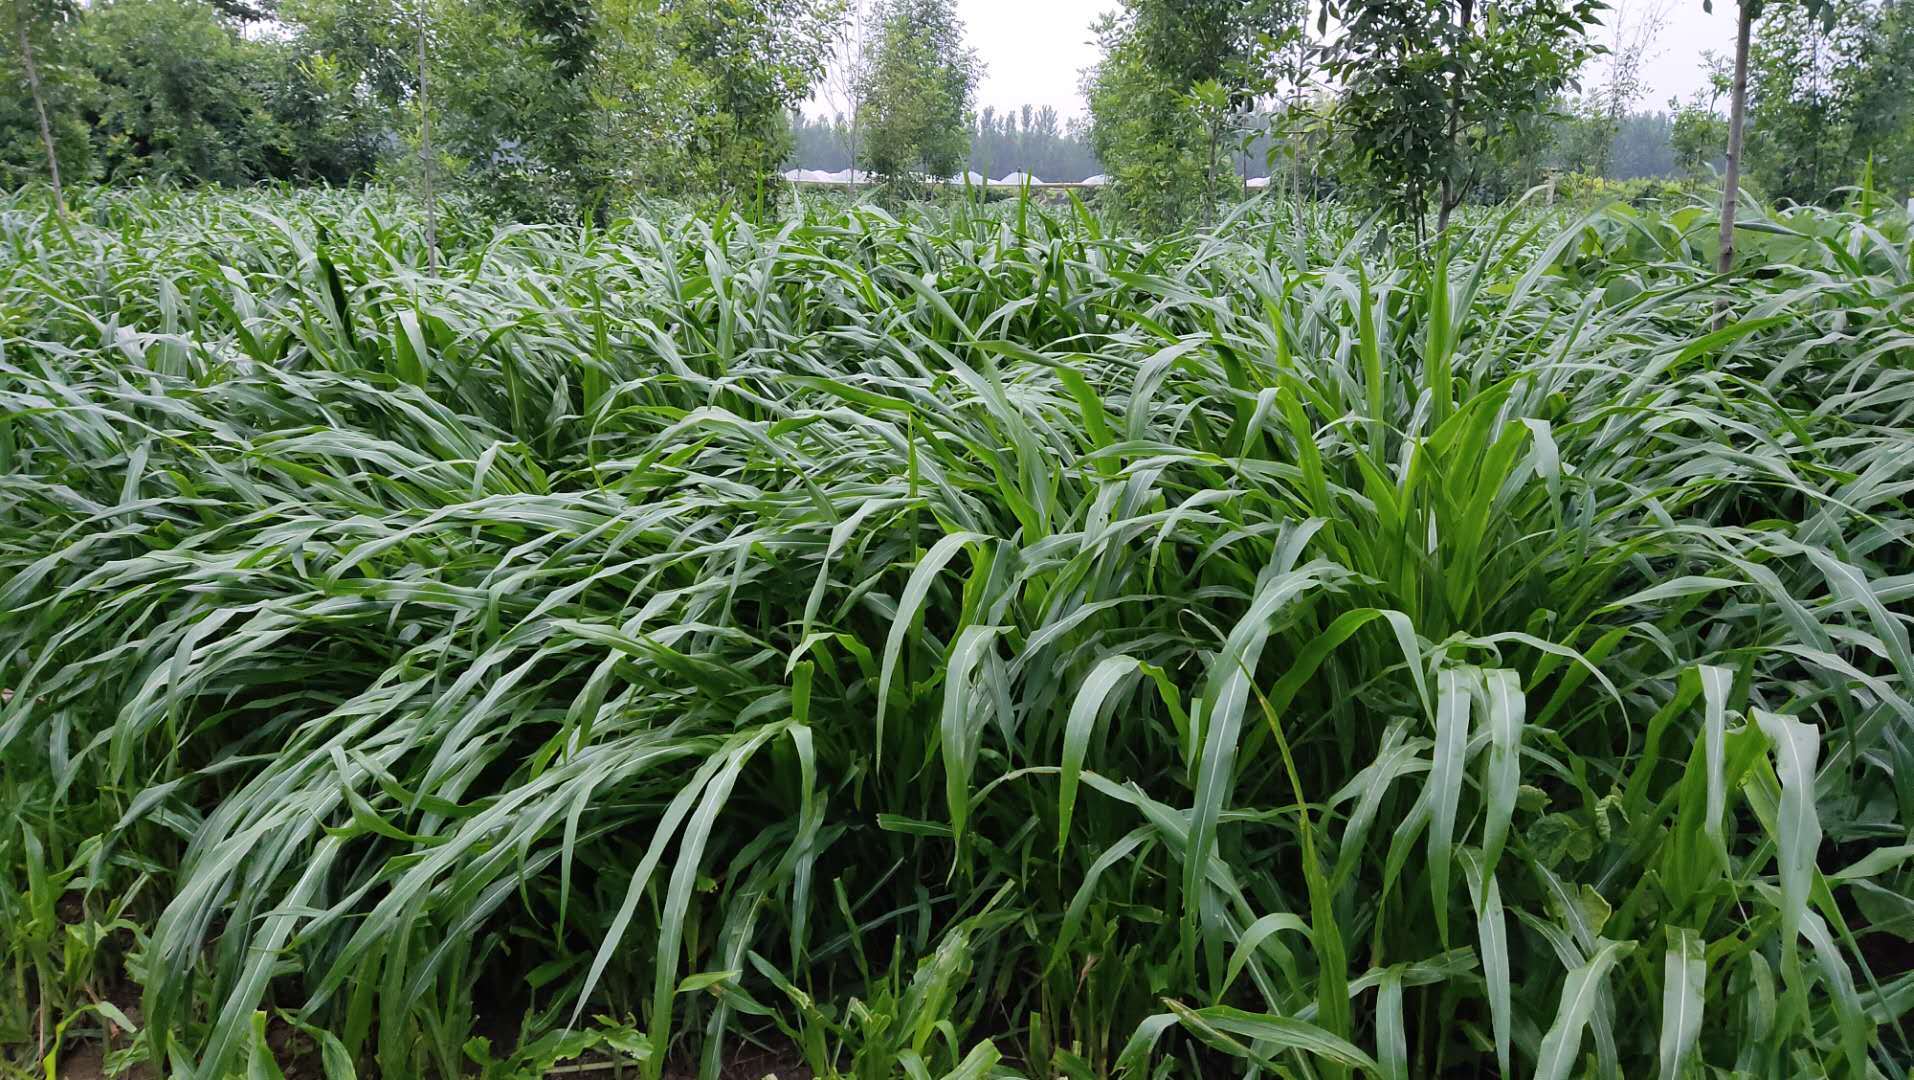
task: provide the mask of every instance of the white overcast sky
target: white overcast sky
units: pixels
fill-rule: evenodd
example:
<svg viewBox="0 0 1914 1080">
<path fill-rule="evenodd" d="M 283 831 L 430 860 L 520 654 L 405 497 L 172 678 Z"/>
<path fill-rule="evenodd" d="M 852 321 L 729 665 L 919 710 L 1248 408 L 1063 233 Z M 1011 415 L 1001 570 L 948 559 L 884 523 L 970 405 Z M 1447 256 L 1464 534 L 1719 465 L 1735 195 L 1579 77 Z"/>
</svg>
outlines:
<svg viewBox="0 0 1914 1080">
<path fill-rule="evenodd" d="M 1080 73 L 1099 57 L 1089 26 L 1099 14 L 1116 8 L 1115 0 L 958 0 L 957 7 L 967 26 L 967 39 L 987 66 L 977 97 L 978 108 L 1015 109 L 1026 103 L 1036 106 L 1052 105 L 1066 116 L 1081 116 L 1086 109 L 1078 90 Z M 1671 95 L 1686 97 L 1703 86 L 1702 52 L 1732 52 L 1734 3 L 1718 0 L 1713 15 L 1703 12 L 1701 0 L 1625 0 L 1624 19 L 1631 22 L 1652 5 L 1662 6 L 1666 16 L 1644 68 L 1645 93 L 1637 108 L 1663 109 Z M 814 98 L 805 111 L 816 114 L 833 112 L 822 93 Z"/>
</svg>

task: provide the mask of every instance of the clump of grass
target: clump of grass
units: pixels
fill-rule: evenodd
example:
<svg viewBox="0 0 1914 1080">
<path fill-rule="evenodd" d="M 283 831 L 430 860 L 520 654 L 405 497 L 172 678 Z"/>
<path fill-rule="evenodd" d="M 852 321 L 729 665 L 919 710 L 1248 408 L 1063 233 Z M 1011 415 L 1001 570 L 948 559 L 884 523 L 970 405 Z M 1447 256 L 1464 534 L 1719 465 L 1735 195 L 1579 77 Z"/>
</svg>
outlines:
<svg viewBox="0 0 1914 1080">
<path fill-rule="evenodd" d="M 823 1075 L 1518 1075 L 1899 1075 L 1906 1065 L 1914 760 L 1910 619 L 1914 389 L 1905 213 L 1797 211 L 1754 221 L 1751 274 L 1713 276 L 1702 210 L 1483 220 L 1434 255 L 1395 250 L 1331 210 L 1294 236 L 1289 211 L 1248 209 L 1212 234 L 1148 243 L 1107 234 L 1090 215 L 1018 205 L 899 219 L 869 208 L 805 210 L 772 225 L 699 215 L 625 221 L 602 233 L 451 226 L 442 276 L 426 276 L 417 218 L 382 193 L 312 193 L 278 216 L 259 195 L 136 193 L 92 196 L 69 232 L 25 199 L 0 207 L 0 762 L 0 922 L 9 968 L 0 1032 L 22 1062 L 69 1042 L 137 1034 L 127 1053 L 209 1077 L 263 1063 L 268 1018 L 306 1030 L 334 1075 L 521 1074 L 597 1046 L 653 1075 L 691 1058 L 710 1076 L 743 1041 L 776 1042 Z"/>
</svg>

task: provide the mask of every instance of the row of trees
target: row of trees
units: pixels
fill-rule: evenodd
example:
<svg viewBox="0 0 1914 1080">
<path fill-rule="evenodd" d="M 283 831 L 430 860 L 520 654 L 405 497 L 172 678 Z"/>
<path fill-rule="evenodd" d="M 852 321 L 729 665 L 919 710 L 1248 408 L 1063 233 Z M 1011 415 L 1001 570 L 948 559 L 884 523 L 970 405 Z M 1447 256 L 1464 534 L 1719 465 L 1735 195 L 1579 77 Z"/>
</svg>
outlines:
<svg viewBox="0 0 1914 1080">
<path fill-rule="evenodd" d="M 1876 183 L 1895 190 L 1914 182 L 1914 22 L 1897 0 L 1744 0 L 1734 11 L 1743 35 L 1738 55 L 1712 60 L 1710 89 L 1664 115 L 1639 113 L 1643 66 L 1666 8 L 1616 6 L 1597 30 L 1598 0 L 1127 0 L 1094 26 L 1104 54 L 1085 78 L 1088 122 L 1066 125 L 1054 109 L 973 110 L 980 67 L 950 0 L 3 0 L 12 19 L 0 74 L 28 91 L 0 101 L 0 183 L 152 177 L 237 184 L 266 179 L 336 182 L 377 175 L 455 183 L 513 216 L 577 219 L 637 190 L 760 198 L 783 163 L 862 170 L 908 184 L 917 176 L 1022 171 L 1057 180 L 1109 173 L 1115 205 L 1143 227 L 1174 227 L 1235 194 L 1240 177 L 1268 173 L 1291 190 L 1361 198 L 1438 227 L 1464 198 L 1507 198 L 1557 169 L 1618 176 L 1743 171 L 1768 195 L 1823 200 L 1872 161 Z M 820 88 L 839 113 L 834 122 L 792 120 L 795 108 Z"/>
<path fill-rule="evenodd" d="M 1858 182 L 1860 163 L 1870 163 L 1877 183 L 1905 195 L 1914 179 L 1914 11 L 1897 0 L 1832 0 L 1816 10 L 1800 4 L 1774 4 L 1761 18 L 1749 53 L 1746 171 L 1755 185 L 1770 195 L 1802 201 L 1823 200 L 1836 188 Z M 1713 93 L 1724 97 L 1732 86 L 1731 75 L 1714 79 Z M 1715 68 L 1725 76 L 1728 65 L 1722 60 Z M 1695 114 L 1704 123 L 1707 110 Z"/>
<path fill-rule="evenodd" d="M 1024 106 L 1020 110 L 1000 112 L 988 106 L 971 117 L 966 129 L 968 169 L 982 175 L 995 177 L 1014 170 L 1033 174 L 1048 180 L 1078 181 L 1102 171 L 1082 123 L 1066 123 L 1053 106 Z M 850 169 L 856 134 L 848 117 L 841 112 L 829 119 L 808 117 L 800 113 L 791 117 L 793 144 L 790 161 L 796 167 L 834 171 Z"/>
<path fill-rule="evenodd" d="M 1708 55 L 1708 86 L 1664 112 L 1642 111 L 1647 68 L 1672 0 L 1621 0 L 1591 26 L 1592 4 L 1504 3 L 1344 4 L 1141 0 L 1099 24 L 1106 55 L 1085 81 L 1092 121 L 1065 125 L 1052 109 L 983 110 L 968 130 L 971 169 L 995 175 L 1015 169 L 1058 180 L 1116 172 L 1121 202 L 1141 220 L 1179 221 L 1236 189 L 1229 179 L 1279 173 L 1298 189 L 1384 198 L 1409 216 L 1424 203 L 1508 199 L 1556 172 L 1620 179 L 1655 177 L 1712 179 L 1725 166 L 1734 58 Z M 1876 184 L 1903 191 L 1914 177 L 1914 21 L 1889 0 L 1830 0 L 1812 6 L 1796 3 L 1751 12 L 1743 178 L 1765 194 L 1803 202 L 1833 198 L 1871 161 Z M 798 138 L 792 162 L 806 168 L 847 169 L 855 157 L 860 101 L 853 92 L 833 121 L 795 119 Z M 1332 11 L 1353 21 L 1327 43 L 1320 25 Z"/>
<path fill-rule="evenodd" d="M 1726 119 L 1698 104 L 1676 101 L 1665 111 L 1631 110 L 1619 116 L 1591 115 L 1582 99 L 1563 99 L 1519 152 L 1479 173 L 1473 192 L 1491 202 L 1518 194 L 1552 174 L 1574 174 L 1620 181 L 1656 178 L 1709 180 L 1718 169 L 1725 140 Z M 1028 106 L 1000 113 L 987 107 L 975 116 L 969 130 L 971 170 L 991 177 L 1018 170 L 1054 181 L 1075 182 L 1106 172 L 1091 141 L 1088 120 L 1061 120 L 1053 107 Z M 1240 180 L 1269 176 L 1272 161 L 1281 173 L 1292 149 L 1285 144 L 1285 113 L 1279 109 L 1241 114 L 1227 167 Z M 795 112 L 791 117 L 792 144 L 787 166 L 833 172 L 850 169 L 853 128 L 842 113 L 828 119 Z M 1767 128 L 1774 111 L 1800 109 L 1801 102 L 1769 99 L 1751 90 L 1750 138 L 1773 151 L 1751 156 L 1763 190 L 1782 190 L 1775 184 L 1791 144 Z M 1335 180 L 1323 172 L 1322 152 L 1302 160 L 1305 186 L 1319 195 L 1335 192 Z M 1827 159 L 1833 184 L 1853 179 L 1836 171 L 1837 162 L 1852 159 L 1831 155 Z M 1806 200 L 1790 191 L 1787 197 Z"/>
<path fill-rule="evenodd" d="M 0 101 L 0 180 L 14 186 L 32 174 L 110 180 L 143 176 L 230 183 L 275 179 L 339 182 L 387 171 L 405 176 L 437 170 L 518 216 L 576 218 L 636 188 L 749 196 L 769 184 L 790 146 L 786 114 L 805 97 L 824 68 L 842 0 L 286 0 L 268 7 L 232 0 L 11 0 L 6 77 L 32 92 Z"/>
<path fill-rule="evenodd" d="M 1897 0 L 1741 0 L 1733 9 L 1740 44 L 1735 56 L 1711 59 L 1711 89 L 1665 114 L 1643 114 L 1644 68 L 1668 8 L 1581 0 L 1128 0 L 1097 26 L 1104 57 L 1085 77 L 1092 140 L 1122 209 L 1147 226 L 1174 226 L 1216 201 L 1230 145 L 1258 154 L 1299 192 L 1325 185 L 1439 227 L 1465 198 L 1506 199 L 1555 170 L 1614 176 L 1720 173 L 1731 191 L 1746 176 L 1767 195 L 1805 201 L 1829 199 L 1871 164 L 1875 184 L 1904 194 L 1914 181 L 1914 19 Z"/>
<path fill-rule="evenodd" d="M 1746 65 L 1746 133 L 1742 169 L 1743 180 L 1769 196 L 1801 202 L 1822 201 L 1860 179 L 1860 170 L 1870 162 L 1877 184 L 1904 192 L 1914 180 L 1914 23 L 1905 4 L 1887 0 L 1831 0 L 1815 5 L 1788 3 L 1752 9 Z M 1594 80 L 1560 112 L 1551 145 L 1561 167 L 1595 175 L 1704 175 L 1721 162 L 1728 140 L 1728 118 L 1721 113 L 1734 94 L 1734 57 L 1705 53 L 1706 85 L 1688 99 L 1669 101 L 1669 113 L 1654 116 L 1659 131 L 1649 131 L 1627 113 L 1645 92 L 1639 71 L 1665 8 L 1649 8 L 1634 16 L 1622 3 L 1608 21 L 1617 27 Z"/>
<path fill-rule="evenodd" d="M 1283 156 L 1290 181 L 1300 192 L 1306 175 L 1330 160 L 1342 184 L 1420 224 L 1433 207 L 1438 229 L 1479 179 L 1480 168 L 1533 131 L 1594 50 L 1587 33 L 1602 7 L 1596 0 L 1472 0 L 1127 0 L 1097 27 L 1105 55 L 1086 80 L 1094 141 L 1126 210 L 1151 226 L 1171 225 L 1217 197 L 1219 169 L 1231 141 L 1245 138 L 1243 121 L 1263 102 L 1266 135 L 1275 135 L 1270 154 Z"/>
<path fill-rule="evenodd" d="M 0 96 L 0 181 L 14 187 L 29 177 L 48 176 L 49 164 L 68 181 L 145 175 L 236 184 L 264 178 L 339 182 L 371 170 L 389 134 L 363 121 L 356 76 L 329 57 L 271 35 L 247 36 L 237 31 L 261 13 L 236 3 L 220 7 L 194 0 L 113 0 L 83 7 L 68 0 L 11 0 L 6 37 L 11 48 L 0 54 L 0 79 L 23 92 Z"/>
<path fill-rule="evenodd" d="M 1066 123 L 1054 107 L 1024 105 L 1020 110 L 999 112 L 987 106 L 978 114 L 970 135 L 970 169 L 984 175 L 999 176 L 1014 170 L 1051 180 L 1077 181 L 1102 171 L 1082 122 Z"/>
</svg>

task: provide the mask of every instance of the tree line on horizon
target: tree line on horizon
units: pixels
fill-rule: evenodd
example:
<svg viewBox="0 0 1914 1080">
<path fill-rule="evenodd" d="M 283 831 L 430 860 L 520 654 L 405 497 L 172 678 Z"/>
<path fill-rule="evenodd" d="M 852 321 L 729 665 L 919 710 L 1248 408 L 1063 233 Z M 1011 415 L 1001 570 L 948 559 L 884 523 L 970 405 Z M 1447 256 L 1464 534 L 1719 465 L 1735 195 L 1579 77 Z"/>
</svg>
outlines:
<svg viewBox="0 0 1914 1080">
<path fill-rule="evenodd" d="M 1618 181 L 1707 177 L 1719 164 L 1719 151 L 1710 145 L 1682 142 L 1684 112 L 1675 101 L 1669 109 L 1628 111 L 1613 121 L 1591 119 L 1566 101 L 1545 128 L 1546 144 L 1534 157 L 1541 172 L 1572 173 Z M 1091 142 L 1088 118 L 1057 118 L 1054 106 L 1025 106 L 1015 110 L 979 109 L 970 128 L 969 170 L 993 177 L 1015 170 L 1071 184 L 1105 172 Z M 797 112 L 791 115 L 792 148 L 784 163 L 787 168 L 836 172 L 852 168 L 850 126 L 842 113 L 828 117 Z M 1229 164 L 1240 180 L 1270 177 L 1270 158 L 1281 155 L 1277 136 L 1261 132 L 1233 149 Z"/>
<path fill-rule="evenodd" d="M 1102 171 L 1081 119 L 1063 117 L 1055 107 L 1026 105 L 1012 111 L 987 106 L 972 113 L 965 128 L 969 142 L 964 169 L 993 178 L 1016 170 L 1049 180 L 1077 182 Z M 852 168 L 853 133 L 849 119 L 841 112 L 829 117 L 807 115 L 800 111 L 791 115 L 792 148 L 786 162 L 788 167 L 833 172 Z"/>
<path fill-rule="evenodd" d="M 1107 173 L 1110 211 L 1153 230 L 1182 225 L 1240 194 L 1242 179 L 1267 176 L 1294 195 L 1358 199 L 1436 226 L 1461 201 L 1503 201 L 1554 173 L 1606 178 L 1727 178 L 1790 201 L 1826 201 L 1862 177 L 1904 197 L 1914 172 L 1914 18 L 1890 0 L 1745 0 L 1728 13 L 1745 33 L 1739 56 L 1710 57 L 1705 90 L 1662 111 L 1645 108 L 1642 72 L 1665 8 L 1605 10 L 1592 0 L 1127 0 L 1093 26 L 1103 54 L 1082 79 L 1088 115 L 1065 119 L 1053 107 L 975 108 L 982 62 L 968 47 L 952 0 L 319 0 L 10 0 L 4 76 L 28 92 L 0 100 L 0 184 L 154 180 L 213 184 L 395 182 L 462 191 L 483 210 L 527 221 L 601 216 L 638 192 L 726 199 L 741 207 L 775 202 L 782 168 L 859 169 L 910 195 L 912 176 L 1022 172 L 1065 182 Z M 814 97 L 830 102 L 830 118 L 801 115 Z"/>
</svg>

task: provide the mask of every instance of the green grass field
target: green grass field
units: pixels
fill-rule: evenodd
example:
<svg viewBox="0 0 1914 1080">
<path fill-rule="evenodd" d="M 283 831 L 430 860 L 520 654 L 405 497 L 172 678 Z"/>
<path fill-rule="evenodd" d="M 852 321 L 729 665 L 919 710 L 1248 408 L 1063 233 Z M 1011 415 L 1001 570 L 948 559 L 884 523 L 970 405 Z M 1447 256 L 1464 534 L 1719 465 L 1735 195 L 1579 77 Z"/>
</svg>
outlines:
<svg viewBox="0 0 1914 1080">
<path fill-rule="evenodd" d="M 448 222 L 443 276 L 426 276 L 417 217 L 392 194 L 85 194 L 69 228 L 27 196 L 0 201 L 0 1040 L 17 1075 L 83 1050 L 199 1076 L 529 1076 L 584 1053 L 643 1075 L 718 1074 L 753 1052 L 838 1077 L 1903 1076 L 1914 1055 L 1914 288 L 1907 212 L 1746 209 L 1742 272 L 1717 278 L 1707 209 L 1478 215 L 1444 252 L 1418 253 L 1334 209 L 1252 204 L 1210 234 L 1151 242 L 1107 233 L 1087 212 L 1013 204 L 916 216 L 800 207 L 781 224 L 665 212 L 590 234 Z"/>
</svg>

